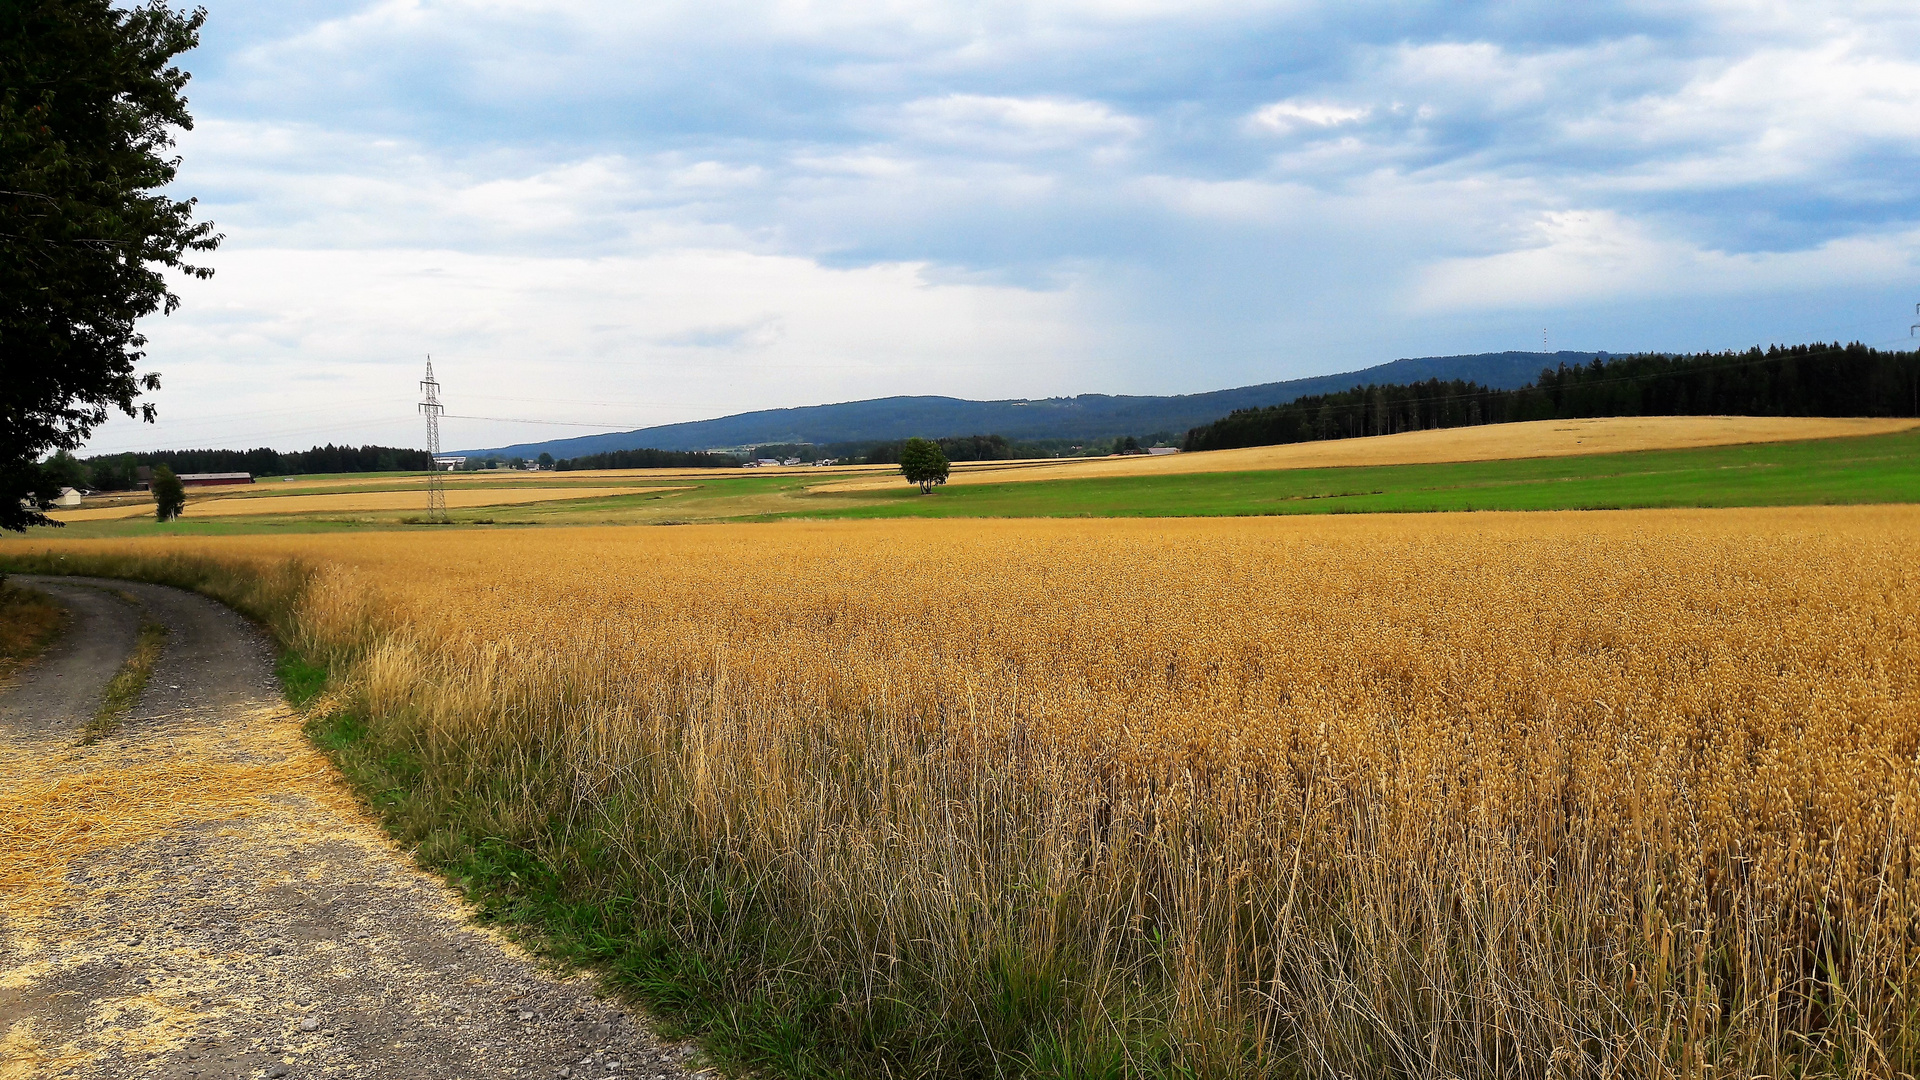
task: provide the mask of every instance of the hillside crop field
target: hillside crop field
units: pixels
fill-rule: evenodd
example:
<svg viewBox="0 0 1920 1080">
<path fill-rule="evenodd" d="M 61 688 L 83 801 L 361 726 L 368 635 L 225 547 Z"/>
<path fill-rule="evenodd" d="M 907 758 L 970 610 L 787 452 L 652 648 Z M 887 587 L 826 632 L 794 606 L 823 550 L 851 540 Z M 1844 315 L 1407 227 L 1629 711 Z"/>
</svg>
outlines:
<svg viewBox="0 0 1920 1080">
<path fill-rule="evenodd" d="M 832 497 L 853 504 L 784 511 L 787 516 L 897 517 L 1184 516 L 1794 505 L 1920 501 L 1920 428 L 1890 434 L 1801 441 L 1439 463 L 1260 470 L 1149 471 L 1135 476 L 1046 479 L 1044 471 L 1023 482 L 951 485 L 926 498 L 903 485 L 855 490 L 836 483 Z M 1301 444 L 1339 454 L 1342 443 Z"/>
<path fill-rule="evenodd" d="M 426 859 L 496 883 L 563 953 L 599 959 L 661 1009 L 749 1061 L 795 1074 L 1258 1077 L 1861 1076 L 1920 1072 L 1920 884 L 1912 867 L 1920 809 L 1920 506 L 1179 520 L 830 522 L 541 531 L 176 538 L 10 544 L 15 569 L 105 570 L 203 583 L 225 574 L 307 582 L 279 615 L 289 642 L 335 666 L 322 735 Z"/>
<path fill-rule="evenodd" d="M 1437 464 L 1601 455 L 1887 435 L 1916 429 L 1920 423 L 1910 418 L 1853 418 L 1702 416 L 1648 416 L 1532 421 L 1170 455 L 1056 459 L 1041 461 L 960 463 L 949 480 L 956 485 L 1021 483 L 1042 480 L 1135 477 Z M 857 491 L 889 486 L 888 476 L 852 477 L 813 487 L 816 492 Z"/>
</svg>

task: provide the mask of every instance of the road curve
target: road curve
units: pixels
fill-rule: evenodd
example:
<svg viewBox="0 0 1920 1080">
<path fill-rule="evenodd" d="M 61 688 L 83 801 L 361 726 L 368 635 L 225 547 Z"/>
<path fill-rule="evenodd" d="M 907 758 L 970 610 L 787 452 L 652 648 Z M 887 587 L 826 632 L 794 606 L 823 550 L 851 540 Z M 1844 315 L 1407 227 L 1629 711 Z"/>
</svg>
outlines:
<svg viewBox="0 0 1920 1080">
<path fill-rule="evenodd" d="M 0 1080 L 29 1077 L 122 1078 L 364 1077 L 413 1078 L 687 1076 L 691 1049 L 655 1040 L 641 1019 L 597 995 L 591 980 L 555 977 L 498 935 L 473 924 L 445 884 L 419 871 L 360 810 L 278 695 L 270 644 L 258 630 L 227 608 L 197 595 L 146 584 L 19 576 L 12 580 L 53 594 L 73 614 L 67 636 L 0 697 Z M 121 732 L 93 746 L 76 746 L 77 735 L 131 645 L 142 611 L 170 628 L 162 658 Z"/>
</svg>

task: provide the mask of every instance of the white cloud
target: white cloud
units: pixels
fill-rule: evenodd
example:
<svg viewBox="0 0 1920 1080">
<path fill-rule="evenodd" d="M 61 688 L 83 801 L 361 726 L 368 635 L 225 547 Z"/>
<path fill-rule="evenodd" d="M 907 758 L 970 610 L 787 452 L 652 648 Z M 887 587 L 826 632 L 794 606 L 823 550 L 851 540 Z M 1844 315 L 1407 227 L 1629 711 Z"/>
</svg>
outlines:
<svg viewBox="0 0 1920 1080">
<path fill-rule="evenodd" d="M 1643 347 L 1663 345 L 1641 316 L 1687 296 L 1852 295 L 1861 305 L 1913 282 L 1920 237 L 1920 10 L 1904 5 L 1712 2 L 1569 8 L 1546 20 L 1491 2 L 1409 8 L 1300 0 L 983 0 L 671 0 L 639 5 L 576 0 L 334 0 L 338 16 L 303 26 L 307 6 L 259 6 L 223 25 L 193 62 L 195 116 L 180 185 L 229 236 L 214 282 L 183 285 L 184 310 L 150 325 L 170 426 L 248 408 L 263 442 L 289 412 L 257 384 L 294 383 L 338 420 L 411 389 L 417 355 L 430 349 L 510 399 L 593 400 L 613 371 L 637 388 L 623 425 L 919 389 L 997 396 L 1085 391 L 1158 392 L 1311 374 L 1425 351 L 1509 347 L 1503 312 L 1613 305 L 1619 334 Z M 1700 340 L 1753 341 L 1757 316 L 1700 304 L 1683 323 Z"/>
<path fill-rule="evenodd" d="M 1418 279 L 1412 302 L 1421 312 L 1482 311 L 1650 298 L 1713 297 L 1742 293 L 1872 284 L 1911 276 L 1920 266 L 1920 229 L 1883 237 L 1835 239 L 1812 249 L 1784 252 L 1732 253 L 1707 249 L 1606 210 L 1548 212 L 1534 224 L 1532 243 L 1522 248 L 1480 257 L 1446 259 L 1427 266 Z"/>
<path fill-rule="evenodd" d="M 750 409 L 832 401 L 881 393 L 944 393 L 991 397 L 1002 386 L 1035 396 L 1067 391 L 1098 364 L 1076 289 L 1043 291 L 967 282 L 934 282 L 918 264 L 881 264 L 842 271 L 797 258 L 711 250 L 664 251 L 640 257 L 536 258 L 477 255 L 445 250 L 265 250 L 226 254 L 216 279 L 190 285 L 190 302 L 174 315 L 151 323 L 153 366 L 165 374 L 158 428 L 115 422 L 94 439 L 95 452 L 162 443 L 289 442 L 289 415 L 402 440 L 415 437 L 410 393 L 422 356 L 432 353 L 451 413 L 606 423 L 613 430 Z M 573 434 L 579 430 L 448 420 L 448 442 L 483 446 Z"/>
<path fill-rule="evenodd" d="M 1303 129 L 1327 129 L 1365 119 L 1373 112 L 1372 107 L 1352 106 L 1322 101 L 1284 100 L 1267 105 L 1252 114 L 1248 121 L 1252 126 L 1272 133 L 1287 134 Z"/>
<path fill-rule="evenodd" d="M 1140 134 L 1145 126 L 1140 120 L 1120 114 L 1101 102 L 1052 97 L 1021 98 L 970 94 L 953 94 L 911 101 L 901 107 L 898 129 L 913 138 L 933 143 L 953 143 L 993 148 L 1003 151 L 1037 150 L 1130 139 Z"/>
</svg>

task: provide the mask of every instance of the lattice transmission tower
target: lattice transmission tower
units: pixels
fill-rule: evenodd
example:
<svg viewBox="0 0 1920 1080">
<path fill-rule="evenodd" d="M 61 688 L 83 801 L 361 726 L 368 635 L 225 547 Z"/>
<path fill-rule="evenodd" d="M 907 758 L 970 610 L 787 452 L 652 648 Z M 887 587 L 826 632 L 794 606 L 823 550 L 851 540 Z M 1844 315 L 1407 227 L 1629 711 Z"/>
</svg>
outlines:
<svg viewBox="0 0 1920 1080">
<path fill-rule="evenodd" d="M 441 452 L 439 422 L 443 407 L 439 400 L 439 383 L 434 379 L 430 355 L 427 359 L 425 378 L 419 384 L 423 399 L 419 404 L 419 410 L 426 416 L 428 450 L 431 461 L 427 487 L 429 519 L 436 522 L 447 521 L 445 491 L 439 459 Z"/>
</svg>

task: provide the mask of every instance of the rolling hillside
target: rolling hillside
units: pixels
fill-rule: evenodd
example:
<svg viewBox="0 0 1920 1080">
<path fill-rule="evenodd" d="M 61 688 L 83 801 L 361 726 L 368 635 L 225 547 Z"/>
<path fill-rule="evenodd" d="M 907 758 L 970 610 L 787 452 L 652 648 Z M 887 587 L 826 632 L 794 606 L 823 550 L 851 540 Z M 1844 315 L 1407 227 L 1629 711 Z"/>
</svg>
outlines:
<svg viewBox="0 0 1920 1080">
<path fill-rule="evenodd" d="M 993 433 L 1013 439 L 1094 438 L 1167 432 L 1180 433 L 1243 408 L 1255 408 L 1371 383 L 1408 383 L 1434 378 L 1471 380 L 1496 388 L 1518 388 L 1558 363 L 1583 364 L 1606 353 L 1512 352 L 1404 359 L 1356 371 L 1189 395 L 1163 396 L 1084 395 L 1050 399 L 979 401 L 933 396 L 903 396 L 844 403 L 750 412 L 720 418 L 604 434 L 461 451 L 469 455 L 536 456 L 544 451 L 563 458 L 623 449 L 707 450 L 786 442 L 827 443 Z"/>
</svg>

